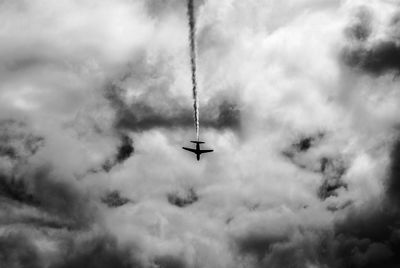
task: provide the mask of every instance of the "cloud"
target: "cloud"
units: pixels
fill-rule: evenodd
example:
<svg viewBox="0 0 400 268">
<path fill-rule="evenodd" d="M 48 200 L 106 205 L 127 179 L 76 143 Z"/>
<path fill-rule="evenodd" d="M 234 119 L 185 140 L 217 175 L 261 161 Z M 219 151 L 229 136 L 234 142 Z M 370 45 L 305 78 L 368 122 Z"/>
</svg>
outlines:
<svg viewBox="0 0 400 268">
<path fill-rule="evenodd" d="M 218 268 L 263 267 L 374 267 L 378 264 L 390 267 L 399 264 L 397 179 L 399 94 L 396 78 L 397 73 L 398 9 L 391 1 L 345 1 L 287 0 L 279 2 L 226 0 L 216 1 L 195 1 L 197 23 L 198 68 L 200 107 L 200 136 L 214 152 L 198 161 L 181 149 L 194 135 L 186 3 L 179 1 L 110 0 L 102 1 L 33 1 L 0 2 L 0 138 L 0 246 L 0 267 L 214 267 Z"/>
<path fill-rule="evenodd" d="M 324 183 L 320 186 L 318 194 L 320 198 L 324 200 L 331 196 L 335 196 L 338 194 L 336 191 L 341 188 L 347 189 L 347 184 L 341 180 L 343 176 L 346 172 L 346 165 L 343 159 L 337 159 L 321 158 L 321 171 L 324 175 Z"/>
<path fill-rule="evenodd" d="M 0 236 L 0 245 L 2 249 L 0 252 L 0 263 L 4 266 L 12 268 L 23 267 L 30 267 L 34 268 L 38 267 L 42 267 L 42 262 L 39 253 L 29 239 L 19 234 L 8 234 L 5 236 Z"/>
<path fill-rule="evenodd" d="M 13 120 L 2 120 L 0 123 L 1 142 L 0 147 L 0 156 L 9 158 L 11 160 L 15 160 L 35 154 L 43 145 L 44 141 L 43 137 L 30 133 L 27 125 L 22 122 L 20 122 Z"/>
<path fill-rule="evenodd" d="M 168 201 L 169 203 L 178 207 L 185 207 L 194 203 L 198 201 L 199 197 L 198 196 L 192 188 L 190 189 L 189 189 L 187 193 L 184 193 L 184 195 L 177 193 L 171 193 L 167 195 Z"/>
<path fill-rule="evenodd" d="M 108 207 L 118 207 L 122 206 L 126 204 L 131 201 L 128 198 L 122 197 L 118 191 L 114 191 L 109 193 L 104 197 L 102 198 L 102 202 L 106 204 L 107 204 Z"/>
<path fill-rule="evenodd" d="M 261 262 L 265 256 L 270 254 L 274 245 L 285 242 L 288 238 L 286 235 L 282 236 L 277 235 L 275 236 L 271 235 L 271 236 L 262 237 L 262 234 L 256 234 L 252 236 L 245 237 L 238 241 L 239 250 L 243 254 L 250 254 L 255 256 Z"/>
<path fill-rule="evenodd" d="M 133 154 L 134 150 L 133 143 L 132 139 L 128 136 L 126 135 L 122 135 L 121 138 L 121 143 L 117 149 L 117 151 L 116 155 L 112 158 L 111 159 L 107 159 L 102 165 L 102 169 L 107 172 L 111 170 L 115 165 L 123 163 L 126 160 Z M 92 171 L 96 171 L 98 170 L 94 170 Z"/>
<path fill-rule="evenodd" d="M 115 125 L 117 129 L 137 131 L 145 131 L 154 128 L 188 128 L 193 126 L 193 118 L 190 105 L 183 106 L 183 100 L 178 98 L 172 98 L 165 93 L 160 93 L 158 89 L 151 90 L 143 96 L 137 98 L 131 103 L 126 102 L 126 96 L 129 92 L 115 85 L 110 85 L 106 90 L 106 96 L 110 103 L 116 110 L 116 120 Z M 235 101 L 232 97 L 219 96 L 217 95 L 201 109 L 202 113 L 202 126 L 207 128 L 240 130 L 240 109 Z M 159 94 L 164 95 L 164 101 L 172 105 L 165 108 L 165 102 L 159 106 L 158 98 L 160 98 Z M 163 89 L 168 92 L 168 87 Z M 187 104 L 191 104 L 187 100 Z"/>
<path fill-rule="evenodd" d="M 352 211 L 353 215 L 349 214 L 343 222 L 339 222 L 336 227 L 336 239 L 338 243 L 337 252 L 337 257 L 340 262 L 353 265 L 355 267 L 376 267 L 376 265 L 385 265 L 389 267 L 393 267 L 399 263 L 398 255 L 399 247 L 396 224 L 399 214 L 392 210 L 391 206 L 386 204 L 382 207 L 376 206 L 371 211 L 371 208 L 359 211 Z"/>
<path fill-rule="evenodd" d="M 392 73 L 396 75 L 400 67 L 400 49 L 398 45 L 398 36 L 395 32 L 396 23 L 396 15 L 390 14 L 392 20 L 385 25 L 389 34 L 380 38 L 369 38 L 373 32 L 373 27 L 376 23 L 377 18 L 373 16 L 372 11 L 366 7 L 362 7 L 357 10 L 355 23 L 347 28 L 346 32 L 349 39 L 359 41 L 352 44 L 345 48 L 343 52 L 343 59 L 350 67 L 354 67 L 368 74 L 375 76 L 379 76 L 388 73 Z"/>
<path fill-rule="evenodd" d="M 37 204 L 38 202 L 33 195 L 27 192 L 26 187 L 23 181 L 18 181 L 14 180 L 6 181 L 8 180 L 4 175 L 2 176 L 1 177 L 0 183 L 1 185 L 0 189 L 1 196 L 20 202 L 31 204 Z"/>
<path fill-rule="evenodd" d="M 110 267 L 110 266 L 119 268 L 138 267 L 142 267 L 139 263 L 133 259 L 129 248 L 120 247 L 112 237 L 104 236 L 100 236 L 74 245 L 68 249 L 68 253 L 64 256 L 64 260 L 53 266 L 59 268 L 85 267 L 96 268 Z"/>
<path fill-rule="evenodd" d="M 392 71 L 395 75 L 400 67 L 400 48 L 395 41 L 383 41 L 374 45 L 370 48 L 361 48 L 345 52 L 345 55 L 344 55 L 346 63 L 353 67 L 357 67 L 364 71 L 373 75 L 381 75 Z"/>
<path fill-rule="evenodd" d="M 392 149 L 391 156 L 391 161 L 389 171 L 387 186 L 388 196 L 389 198 L 396 206 L 400 204 L 399 200 L 398 199 L 398 192 L 400 191 L 399 176 L 399 171 L 400 171 L 399 167 L 400 147 L 400 143 L 396 142 L 393 147 Z"/>
<path fill-rule="evenodd" d="M 22 213 L 19 220 L 17 216 L 16 222 L 20 221 L 26 223 L 30 221 L 33 226 L 36 222 L 42 225 L 47 221 L 40 221 L 41 213 L 43 213 L 54 219 L 49 221 L 49 227 L 53 221 L 55 226 L 60 224 L 72 229 L 79 229 L 84 228 L 90 223 L 93 216 L 93 211 L 90 211 L 89 206 L 84 197 L 79 190 L 72 185 L 54 178 L 50 167 L 43 166 L 35 170 L 29 170 L 30 174 L 25 174 L 20 177 L 8 177 L 4 175 L 1 178 L 1 189 L 0 193 L 2 198 L 6 198 L 5 203 L 11 205 L 11 209 L 15 205 L 19 206 L 23 205 L 39 211 L 33 217 L 29 214 L 25 215 Z"/>
<path fill-rule="evenodd" d="M 184 261 L 174 256 L 160 256 L 162 257 L 158 257 L 155 261 L 155 263 L 158 267 L 167 268 L 183 268 L 187 267 Z"/>
<path fill-rule="evenodd" d="M 370 9 L 366 7 L 359 7 L 355 15 L 355 18 L 351 25 L 346 28 L 345 32 L 349 39 L 353 39 L 359 41 L 365 41 L 369 38 L 373 31 L 372 26 L 373 15 Z"/>
</svg>

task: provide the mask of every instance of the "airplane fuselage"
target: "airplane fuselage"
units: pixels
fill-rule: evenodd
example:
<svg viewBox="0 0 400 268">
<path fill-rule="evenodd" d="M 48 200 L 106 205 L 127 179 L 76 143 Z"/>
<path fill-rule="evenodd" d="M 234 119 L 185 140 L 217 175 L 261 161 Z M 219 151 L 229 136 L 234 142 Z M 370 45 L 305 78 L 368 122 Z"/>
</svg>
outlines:
<svg viewBox="0 0 400 268">
<path fill-rule="evenodd" d="M 200 148 L 200 144 L 204 143 L 205 142 L 197 141 L 191 141 L 191 142 L 196 144 L 196 148 L 195 149 L 191 148 L 181 147 L 185 150 L 192 152 L 192 153 L 196 154 L 196 158 L 199 162 L 200 158 L 200 155 L 203 153 L 213 152 L 213 150 L 203 150 Z"/>
<path fill-rule="evenodd" d="M 201 154 L 200 150 L 200 146 L 198 142 L 196 145 L 196 157 L 198 161 L 200 160 L 200 156 Z"/>
</svg>

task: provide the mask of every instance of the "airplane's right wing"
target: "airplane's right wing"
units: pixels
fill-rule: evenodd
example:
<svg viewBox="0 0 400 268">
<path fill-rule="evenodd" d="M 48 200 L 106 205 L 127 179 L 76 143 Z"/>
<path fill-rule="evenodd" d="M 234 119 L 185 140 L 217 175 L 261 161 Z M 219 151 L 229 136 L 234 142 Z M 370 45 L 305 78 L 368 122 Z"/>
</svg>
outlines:
<svg viewBox="0 0 400 268">
<path fill-rule="evenodd" d="M 182 147 L 182 149 L 195 153 L 196 153 L 196 150 L 191 148 Z"/>
<path fill-rule="evenodd" d="M 200 150 L 200 153 L 206 153 L 213 152 L 213 150 Z"/>
</svg>

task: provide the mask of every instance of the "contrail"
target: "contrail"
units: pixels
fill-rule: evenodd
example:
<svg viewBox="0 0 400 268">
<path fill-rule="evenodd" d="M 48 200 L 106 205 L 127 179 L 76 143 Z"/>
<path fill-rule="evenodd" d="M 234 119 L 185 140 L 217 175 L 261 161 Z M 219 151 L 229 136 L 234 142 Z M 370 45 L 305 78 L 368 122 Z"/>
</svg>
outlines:
<svg viewBox="0 0 400 268">
<path fill-rule="evenodd" d="M 192 78 L 193 94 L 194 106 L 193 104 L 194 110 L 194 117 L 196 133 L 197 140 L 199 140 L 199 115 L 198 96 L 197 92 L 196 65 L 196 54 L 195 33 L 196 29 L 195 28 L 195 22 L 194 11 L 193 0 L 188 0 L 188 8 L 187 12 L 189 23 L 189 30 L 190 52 L 191 68 Z"/>
</svg>

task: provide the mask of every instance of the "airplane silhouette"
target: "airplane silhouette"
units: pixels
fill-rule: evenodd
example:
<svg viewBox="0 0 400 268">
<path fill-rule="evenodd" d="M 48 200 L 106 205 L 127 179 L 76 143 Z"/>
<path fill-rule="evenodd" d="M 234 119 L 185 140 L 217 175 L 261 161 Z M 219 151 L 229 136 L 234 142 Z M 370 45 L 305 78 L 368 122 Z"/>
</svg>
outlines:
<svg viewBox="0 0 400 268">
<path fill-rule="evenodd" d="M 201 141 L 191 141 L 191 142 L 196 144 L 196 148 L 194 149 L 190 148 L 182 147 L 183 149 L 194 153 L 195 155 L 196 153 L 196 157 L 198 161 L 200 160 L 200 156 L 202 153 L 206 153 L 213 152 L 213 150 L 201 150 L 200 148 L 200 144 L 201 144 L 205 143 Z"/>
</svg>

